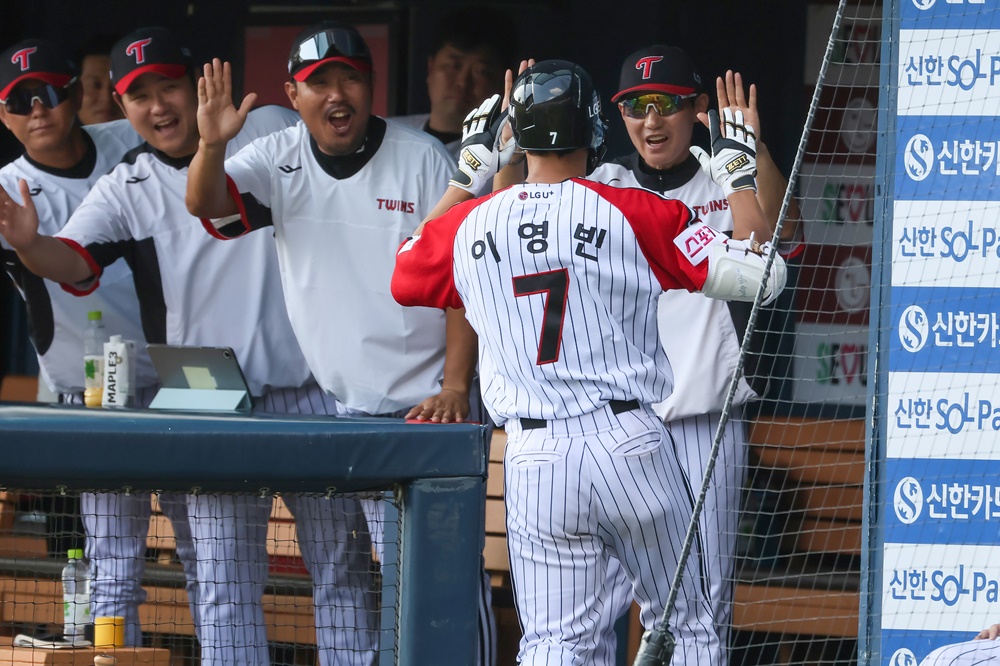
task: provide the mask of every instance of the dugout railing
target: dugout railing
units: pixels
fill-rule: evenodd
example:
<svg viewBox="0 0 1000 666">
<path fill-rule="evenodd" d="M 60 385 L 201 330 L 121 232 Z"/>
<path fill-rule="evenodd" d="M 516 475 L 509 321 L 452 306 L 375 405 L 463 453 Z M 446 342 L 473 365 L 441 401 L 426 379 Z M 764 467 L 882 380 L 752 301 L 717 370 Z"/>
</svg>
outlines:
<svg viewBox="0 0 1000 666">
<path fill-rule="evenodd" d="M 410 424 L 388 419 L 335 419 L 324 417 L 221 415 L 0 404 L 0 441 L 3 445 L 0 489 L 27 488 L 71 492 L 83 490 L 128 491 L 132 489 L 185 492 L 289 493 L 334 494 L 391 490 L 399 506 L 397 602 L 394 607 L 396 653 L 393 661 L 403 666 L 432 664 L 463 666 L 475 660 L 477 636 L 477 593 L 480 577 L 488 446 L 486 427 L 469 424 Z"/>
</svg>

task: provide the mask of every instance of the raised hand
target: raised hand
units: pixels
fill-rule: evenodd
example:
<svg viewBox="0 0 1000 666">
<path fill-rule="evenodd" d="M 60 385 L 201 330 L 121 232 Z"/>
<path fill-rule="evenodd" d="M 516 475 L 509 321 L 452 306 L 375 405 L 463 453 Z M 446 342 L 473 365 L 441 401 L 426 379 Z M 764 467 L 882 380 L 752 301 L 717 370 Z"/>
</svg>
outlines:
<svg viewBox="0 0 1000 666">
<path fill-rule="evenodd" d="M 212 62 L 204 64 L 203 75 L 198 82 L 198 102 L 197 119 L 201 142 L 207 146 L 224 148 L 228 141 L 237 135 L 244 125 L 246 118 L 256 99 L 256 93 L 249 93 L 243 100 L 239 108 L 235 107 L 232 98 L 232 80 L 230 62 L 223 63 L 216 57 Z"/>
<path fill-rule="evenodd" d="M 757 93 L 755 85 L 751 84 L 749 88 L 749 94 L 745 95 L 741 73 L 728 70 L 725 77 L 717 77 L 717 92 L 720 110 L 728 106 L 742 111 L 745 125 L 753 128 L 757 143 L 761 141 L 759 116 L 757 109 Z"/>
<path fill-rule="evenodd" d="M 29 247 L 38 237 L 39 218 L 29 190 L 28 183 L 23 179 L 19 179 L 18 189 L 24 205 L 19 204 L 11 198 L 4 188 L 0 187 L 0 234 L 16 252 Z"/>
<path fill-rule="evenodd" d="M 509 122 L 504 122 L 501 130 L 497 138 L 497 144 L 498 150 L 502 153 L 513 151 L 512 138 L 513 140 L 513 133 Z M 510 100 L 510 93 L 513 86 L 514 75 L 509 68 L 505 73 L 504 94 L 503 94 L 501 111 L 506 112 L 509 106 Z M 535 64 L 535 60 L 533 58 L 525 60 L 521 60 L 518 69 L 518 76 L 528 68 Z"/>
</svg>

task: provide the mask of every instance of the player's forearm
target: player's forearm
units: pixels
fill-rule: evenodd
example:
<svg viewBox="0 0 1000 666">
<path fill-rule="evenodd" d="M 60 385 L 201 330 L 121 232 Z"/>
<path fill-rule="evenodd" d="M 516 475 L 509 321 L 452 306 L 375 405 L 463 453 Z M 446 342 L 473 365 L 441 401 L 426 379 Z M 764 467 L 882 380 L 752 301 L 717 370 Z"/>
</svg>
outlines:
<svg viewBox="0 0 1000 666">
<path fill-rule="evenodd" d="M 512 185 L 523 183 L 526 177 L 525 166 L 525 154 L 515 152 L 511 162 L 502 169 L 499 170 L 493 181 L 493 191 L 496 192 Z"/>
<path fill-rule="evenodd" d="M 468 395 L 471 387 L 471 382 L 475 372 L 478 355 L 478 337 L 466 318 L 464 309 L 450 309 L 446 309 L 446 347 L 442 389 L 454 390 Z"/>
<path fill-rule="evenodd" d="M 771 239 L 771 231 L 764 214 L 753 191 L 748 189 L 731 193 L 728 198 L 734 223 L 733 238 L 743 240 L 749 239 L 752 233 L 755 240 L 761 243 Z"/>
<path fill-rule="evenodd" d="M 225 148 L 201 143 L 189 167 L 185 202 L 189 212 L 193 215 L 202 218 L 220 218 L 239 213 L 237 205 L 227 190 L 225 168 Z"/>
<path fill-rule="evenodd" d="M 37 235 L 30 244 L 16 249 L 19 258 L 25 267 L 37 276 L 61 283 L 74 284 L 87 281 L 93 276 L 93 271 L 85 259 L 62 241 L 52 236 Z"/>
<path fill-rule="evenodd" d="M 427 215 L 414 232 L 414 235 L 419 235 L 428 222 L 439 217 L 449 210 L 452 206 L 474 198 L 472 194 L 458 187 L 449 184 L 449 186 L 438 202 Z"/>
<path fill-rule="evenodd" d="M 773 231 L 777 224 L 788 183 L 784 176 L 780 171 L 762 142 L 757 142 L 757 176 L 756 180 L 758 189 L 757 198 L 773 235 Z M 780 236 L 781 240 L 788 240 L 794 237 L 800 222 L 800 211 L 797 201 L 792 197 L 784 220 Z"/>
</svg>

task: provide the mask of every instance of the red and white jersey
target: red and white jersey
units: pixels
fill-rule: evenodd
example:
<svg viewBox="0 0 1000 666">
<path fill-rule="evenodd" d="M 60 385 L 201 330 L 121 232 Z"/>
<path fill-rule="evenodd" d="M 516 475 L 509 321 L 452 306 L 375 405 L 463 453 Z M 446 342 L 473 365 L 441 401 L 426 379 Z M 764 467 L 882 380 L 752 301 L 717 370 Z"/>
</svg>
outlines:
<svg viewBox="0 0 1000 666">
<path fill-rule="evenodd" d="M 25 268 L 15 252 L 0 237 L 0 250 L 5 268 L 25 301 L 29 322 L 29 333 L 37 354 L 41 377 L 53 392 L 64 394 L 83 392 L 84 387 L 83 338 L 88 322 L 87 312 L 99 310 L 109 335 L 120 334 L 126 339 L 136 340 L 140 351 L 135 360 L 137 386 L 147 386 L 155 382 L 155 374 L 145 351 L 145 342 L 140 325 L 139 308 L 131 273 L 123 259 L 109 265 L 99 288 L 83 297 L 76 297 L 56 283 L 38 277 Z M 56 169 L 38 163 L 24 155 L 0 169 L 0 184 L 16 203 L 22 204 L 18 181 L 25 180 L 39 217 L 39 233 L 52 236 L 61 230 L 97 180 L 114 166 L 128 150 L 142 142 L 126 120 L 107 123 L 83 127 L 87 151 L 81 163 L 69 169 Z"/>
<path fill-rule="evenodd" d="M 424 228 L 422 235 L 401 246 L 392 291 L 401 304 L 459 307 L 464 303 L 469 320 L 480 337 L 480 374 L 484 382 L 484 401 L 498 424 L 512 418 L 562 419 L 586 414 L 613 400 L 662 401 L 671 391 L 673 380 L 657 331 L 658 296 L 666 289 L 699 290 L 707 278 L 709 245 L 725 242 L 725 236 L 702 223 L 685 204 L 641 189 L 620 189 L 574 178 L 560 183 L 516 185 L 488 197 L 457 205 Z"/>
<path fill-rule="evenodd" d="M 185 199 L 189 158 L 177 161 L 144 144 L 133 150 L 107 175 L 99 179 L 58 237 L 85 258 L 97 279 L 74 287 L 82 291 L 94 289 L 104 278 L 104 269 L 124 257 L 132 269 L 141 310 L 143 328 L 148 342 L 193 346 L 232 347 L 253 394 L 259 397 L 272 388 L 303 386 L 310 380 L 310 373 L 293 335 L 284 304 L 274 240 L 270 234 L 260 234 L 232 243 L 220 243 L 204 233 L 199 220 L 186 211 Z M 293 112 L 273 105 L 251 111 L 242 132 L 226 146 L 229 155 L 254 139 L 294 124 L 300 118 Z"/>
<path fill-rule="evenodd" d="M 364 148 L 351 157 L 335 158 L 321 154 L 304 123 L 256 141 L 225 162 L 230 189 L 241 211 L 241 220 L 204 221 L 209 232 L 230 239 L 273 224 L 288 311 L 298 340 L 318 383 L 348 408 L 371 414 L 391 413 L 412 406 L 439 392 L 443 374 L 445 343 L 445 313 L 431 308 L 403 308 L 391 298 L 390 286 L 396 250 L 435 205 L 446 188 L 454 165 L 440 142 L 423 133 L 372 116 Z M 271 235 L 270 230 L 247 237 Z"/>
<path fill-rule="evenodd" d="M 661 341 L 669 358 L 675 381 L 674 392 L 654 409 L 666 421 L 721 411 L 739 356 L 741 341 L 746 329 L 751 303 L 729 302 L 675 290 L 663 293 L 659 303 Z M 600 164 L 588 179 L 617 187 L 641 187 L 686 202 L 707 225 L 730 235 L 734 227 L 728 201 L 722 189 L 702 169 L 693 155 L 674 170 L 655 172 L 640 164 L 638 153 L 619 160 Z M 744 376 L 740 378 L 733 405 L 743 404 L 759 397 Z M 745 375 L 754 376 L 754 358 L 749 358 Z M 703 355 L 706 350 L 714 350 L 715 357 L 708 363 Z"/>
</svg>

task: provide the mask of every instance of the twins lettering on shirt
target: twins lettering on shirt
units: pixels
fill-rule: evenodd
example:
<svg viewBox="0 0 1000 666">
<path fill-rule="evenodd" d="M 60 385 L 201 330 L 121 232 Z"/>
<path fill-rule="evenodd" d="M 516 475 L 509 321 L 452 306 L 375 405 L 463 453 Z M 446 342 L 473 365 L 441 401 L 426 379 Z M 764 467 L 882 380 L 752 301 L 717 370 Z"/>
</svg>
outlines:
<svg viewBox="0 0 1000 666">
<path fill-rule="evenodd" d="M 706 202 L 703 204 L 689 204 L 699 218 L 705 219 L 703 218 L 710 213 L 727 211 L 729 208 L 729 204 L 728 199 L 723 198 Z"/>
<path fill-rule="evenodd" d="M 415 203 L 402 200 L 377 198 L 378 210 L 396 211 L 411 214 L 415 212 Z"/>
</svg>

